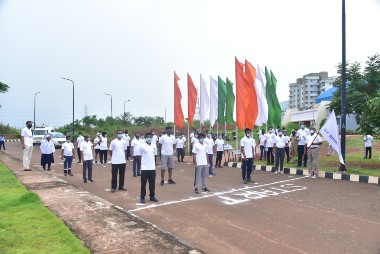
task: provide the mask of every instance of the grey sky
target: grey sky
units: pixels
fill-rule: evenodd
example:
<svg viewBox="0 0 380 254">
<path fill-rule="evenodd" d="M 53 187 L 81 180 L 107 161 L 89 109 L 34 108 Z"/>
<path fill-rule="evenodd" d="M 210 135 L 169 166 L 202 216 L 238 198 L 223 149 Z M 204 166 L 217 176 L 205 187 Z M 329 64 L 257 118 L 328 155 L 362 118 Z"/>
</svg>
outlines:
<svg viewBox="0 0 380 254">
<path fill-rule="evenodd" d="M 215 78 L 219 75 L 235 80 L 234 67 L 234 55 L 242 62 L 246 58 L 250 61 L 272 69 L 278 81 L 277 91 L 280 101 L 288 99 L 288 85 L 303 75 L 311 72 L 328 71 L 330 76 L 336 75 L 336 64 L 341 61 L 341 0 L 301 0 L 193 1 L 126 1 L 90 1 L 18 0 L 8 1 L 0 0 L 0 81 L 10 85 L 10 93 L 0 94 L 0 122 L 19 127 L 24 126 L 26 120 L 33 119 L 33 98 L 35 92 L 42 91 L 37 97 L 36 124 L 49 123 L 56 127 L 72 121 L 72 86 L 70 82 L 62 80 L 61 76 L 75 80 L 75 117 L 81 119 L 84 114 L 84 105 L 88 106 L 89 115 L 95 114 L 102 118 L 110 114 L 110 98 L 103 93 L 113 94 L 113 116 L 123 113 L 123 101 L 130 99 L 125 108 L 135 116 L 141 115 L 164 116 L 165 105 L 168 105 L 168 120 L 173 120 L 173 70 L 178 74 L 183 97 L 182 104 L 184 113 L 187 118 L 187 88 L 186 73 L 189 72 L 198 87 L 200 72 L 209 83 L 210 73 Z M 380 36 L 378 32 L 380 21 L 380 0 L 347 0 L 347 59 L 364 63 L 368 56 L 380 52 Z"/>
</svg>

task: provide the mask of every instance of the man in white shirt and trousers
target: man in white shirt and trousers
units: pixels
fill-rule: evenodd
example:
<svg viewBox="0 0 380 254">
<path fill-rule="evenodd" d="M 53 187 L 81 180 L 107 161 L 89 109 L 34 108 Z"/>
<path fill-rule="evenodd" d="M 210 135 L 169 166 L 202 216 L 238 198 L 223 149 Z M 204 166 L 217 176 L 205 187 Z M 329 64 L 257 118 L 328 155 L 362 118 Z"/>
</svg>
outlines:
<svg viewBox="0 0 380 254">
<path fill-rule="evenodd" d="M 169 178 L 168 181 L 169 184 L 175 184 L 175 183 L 172 179 L 172 172 L 174 165 L 173 151 L 174 141 L 175 137 L 172 134 L 172 127 L 168 126 L 166 128 L 166 134 L 161 137 L 160 136 L 159 143 L 161 147 L 161 155 L 162 153 L 161 160 L 161 187 L 162 185 L 163 187 L 164 183 L 165 170 L 168 169 Z"/>
<path fill-rule="evenodd" d="M 372 147 L 373 137 L 371 135 L 367 135 L 364 137 L 365 147 L 365 155 L 364 159 L 371 159 L 372 153 Z"/>
<path fill-rule="evenodd" d="M 284 174 L 283 167 L 284 169 L 284 167 L 285 147 L 287 143 L 287 139 L 283 134 L 282 130 L 279 130 L 278 132 L 278 136 L 275 137 L 274 147 L 275 157 L 275 170 L 274 174 L 278 174 L 279 173 Z M 279 168 L 280 166 L 280 170 Z"/>
<path fill-rule="evenodd" d="M 32 121 L 28 121 L 26 122 L 26 126 L 21 132 L 21 143 L 23 151 L 23 165 L 24 171 L 31 171 L 30 164 L 33 151 L 33 141 L 31 129 L 32 127 Z"/>
<path fill-rule="evenodd" d="M 81 156 L 83 163 L 83 179 L 84 183 L 87 183 L 87 180 L 91 182 L 93 182 L 92 176 L 93 156 L 92 149 L 93 145 L 89 140 L 89 136 L 87 133 L 84 137 L 83 143 L 82 141 L 81 143 L 80 150 Z M 88 170 L 88 175 L 87 173 Z"/>
<path fill-rule="evenodd" d="M 304 153 L 305 156 L 307 153 L 308 159 L 308 164 L 309 177 L 312 178 L 316 178 L 318 177 L 319 169 L 319 148 L 321 144 L 322 146 L 322 140 L 318 133 L 315 133 L 315 128 L 311 126 L 310 131 L 310 135 L 306 136 L 306 143 Z"/>
<path fill-rule="evenodd" d="M 199 140 L 200 141 L 193 144 L 193 149 L 192 151 L 194 160 L 195 168 L 195 170 L 194 193 L 199 194 L 198 186 L 198 182 L 201 177 L 202 179 L 202 191 L 205 192 L 210 192 L 210 191 L 206 186 L 206 178 L 207 166 L 209 162 L 208 160 L 207 153 L 207 146 L 204 142 L 205 138 L 205 134 L 204 133 L 200 133 L 198 134 Z"/>
<path fill-rule="evenodd" d="M 241 145 L 242 165 L 242 173 L 243 183 L 247 185 L 247 182 L 251 182 L 251 175 L 253 168 L 255 149 L 256 144 L 254 139 L 252 138 L 251 129 L 249 128 L 245 128 L 245 135 L 241 140 Z"/>
<path fill-rule="evenodd" d="M 79 132 L 79 135 L 77 139 L 77 146 L 78 162 L 76 163 L 81 163 L 82 161 L 81 153 L 80 148 L 81 145 L 84 139 L 83 135 L 82 137 L 82 132 Z"/>
<path fill-rule="evenodd" d="M 124 149 L 125 145 L 125 140 L 121 139 L 123 138 L 123 134 L 122 130 L 118 130 L 117 133 L 117 138 L 112 141 L 109 148 L 109 153 L 112 158 L 111 159 L 112 169 L 111 188 L 111 192 L 115 192 L 117 187 L 117 178 L 119 174 L 119 185 L 118 189 L 121 191 L 125 191 L 128 190 L 124 188 L 124 183 L 126 167 L 126 162 Z"/>
</svg>

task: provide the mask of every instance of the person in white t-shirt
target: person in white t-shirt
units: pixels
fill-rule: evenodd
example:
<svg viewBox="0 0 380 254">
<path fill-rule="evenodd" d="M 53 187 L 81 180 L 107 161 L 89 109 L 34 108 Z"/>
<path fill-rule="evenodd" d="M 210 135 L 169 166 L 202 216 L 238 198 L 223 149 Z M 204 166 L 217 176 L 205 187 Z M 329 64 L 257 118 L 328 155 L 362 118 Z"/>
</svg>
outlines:
<svg viewBox="0 0 380 254">
<path fill-rule="evenodd" d="M 87 180 L 91 182 L 93 182 L 92 176 L 93 156 L 92 150 L 93 146 L 89 139 L 89 135 L 87 134 L 85 134 L 83 142 L 81 142 L 80 151 L 83 163 L 83 179 L 84 183 L 87 183 Z M 87 173 L 88 170 L 88 175 Z"/>
<path fill-rule="evenodd" d="M 130 153 L 130 138 L 128 134 L 128 130 L 125 130 L 123 136 L 123 140 L 125 141 L 125 145 L 124 149 L 125 153 L 126 161 L 129 161 Z"/>
<path fill-rule="evenodd" d="M 71 142 L 71 138 L 70 136 L 66 136 L 66 142 L 62 144 L 61 151 L 61 159 L 64 160 L 64 176 L 70 175 L 68 176 L 73 176 L 72 171 L 71 173 L 72 162 L 74 158 L 75 160 L 75 152 L 73 143 Z"/>
<path fill-rule="evenodd" d="M 272 126 L 268 128 L 268 132 L 265 136 L 265 144 L 264 142 L 265 147 L 267 150 L 267 165 L 274 165 L 274 159 L 273 148 L 275 136 L 276 136 L 273 132 Z"/>
<path fill-rule="evenodd" d="M 151 130 L 152 136 L 152 143 L 157 149 L 158 145 L 158 136 L 156 134 L 154 129 Z M 157 157 L 158 153 L 156 148 L 155 153 L 155 165 L 157 165 Z"/>
<path fill-rule="evenodd" d="M 215 175 L 213 171 L 213 160 L 215 144 L 213 139 L 211 133 L 208 133 L 206 139 L 205 137 L 204 143 L 206 144 L 207 148 L 208 159 L 209 165 L 209 174 L 210 176 L 214 176 Z"/>
<path fill-rule="evenodd" d="M 265 143 L 265 139 L 266 139 L 265 135 L 265 131 L 263 128 L 261 131 L 261 134 L 259 134 L 259 139 L 260 155 L 260 159 L 258 160 L 262 160 L 264 157 L 264 160 L 266 160 Z"/>
<path fill-rule="evenodd" d="M 279 128 L 278 134 L 279 135 L 275 137 L 274 147 L 275 159 L 275 170 L 274 174 L 278 174 L 279 173 L 283 174 L 284 173 L 283 169 L 284 165 L 285 149 L 285 147 L 287 143 L 287 139 L 283 134 L 282 130 L 280 129 Z"/>
<path fill-rule="evenodd" d="M 108 149 L 108 145 L 107 134 L 106 132 L 102 132 L 102 134 L 101 139 L 99 143 L 100 155 L 100 162 L 103 167 L 106 167 L 107 163 L 107 161 L 108 153 L 107 155 Z"/>
<path fill-rule="evenodd" d="M 365 148 L 365 157 L 362 159 L 371 159 L 372 153 L 372 148 L 373 136 L 369 135 L 366 135 L 363 140 L 364 140 Z"/>
<path fill-rule="evenodd" d="M 283 135 L 286 140 L 285 147 L 285 153 L 287 161 L 288 164 L 290 160 L 290 149 L 289 151 L 290 138 L 287 134 L 285 129 L 283 129 Z"/>
<path fill-rule="evenodd" d="M 217 151 L 216 161 L 215 166 L 216 167 L 222 168 L 221 163 L 222 162 L 222 158 L 224 150 L 224 141 L 222 135 L 219 135 L 218 139 L 216 139 L 215 143 Z"/>
<path fill-rule="evenodd" d="M 95 158 L 95 162 L 96 164 L 98 163 L 97 159 L 98 161 L 98 156 L 100 156 L 100 147 L 101 133 L 97 133 L 97 134 L 94 140 L 94 144 Z"/>
<path fill-rule="evenodd" d="M 194 190 L 195 194 L 199 194 L 198 186 L 198 182 L 201 177 L 202 179 L 202 191 L 205 192 L 210 192 L 210 191 L 206 186 L 206 178 L 207 166 L 209 163 L 207 153 L 207 146 L 204 142 L 205 138 L 205 134 L 204 133 L 200 133 L 198 134 L 199 140 L 199 142 L 194 143 L 192 152 L 193 152 L 194 161 L 195 167 L 195 173 Z"/>
<path fill-rule="evenodd" d="M 301 125 L 301 127 L 297 132 L 296 134 L 298 142 L 298 167 L 302 167 L 302 158 L 304 161 L 303 163 L 304 167 L 307 167 L 307 163 L 308 157 L 307 153 L 304 153 L 306 147 L 305 147 L 307 132 L 304 125 Z"/>
<path fill-rule="evenodd" d="M 162 187 L 164 184 L 165 170 L 168 169 L 169 178 L 168 181 L 169 184 L 175 184 L 175 183 L 172 179 L 172 171 L 174 167 L 173 149 L 175 137 L 172 134 L 172 127 L 168 126 L 166 128 L 166 134 L 161 137 L 160 136 L 159 142 L 161 149 L 161 181 L 160 183 Z"/>
<path fill-rule="evenodd" d="M 78 135 L 76 143 L 77 149 L 78 159 L 77 163 L 81 163 L 82 161 L 81 153 L 80 148 L 82 141 L 83 143 L 84 137 L 82 136 L 82 132 L 79 132 L 79 137 Z"/>
<path fill-rule="evenodd" d="M 46 163 L 48 165 L 48 169 L 47 170 L 50 171 L 51 169 L 51 165 L 53 161 L 53 155 L 55 151 L 55 147 L 50 135 L 48 134 L 47 134 L 44 139 L 41 143 L 40 148 L 42 154 L 41 157 L 41 165 L 43 168 L 43 170 L 46 170 Z"/>
<path fill-rule="evenodd" d="M 155 196 L 155 183 L 156 179 L 155 160 L 155 152 L 157 149 L 154 143 L 154 139 L 151 137 L 153 136 L 151 132 L 145 134 L 145 143 L 140 145 L 141 157 L 141 188 L 140 203 L 145 204 L 146 188 L 146 183 L 149 182 L 149 187 L 150 195 L 149 193 L 150 200 L 154 202 L 159 202 Z"/>
<path fill-rule="evenodd" d="M 135 136 L 131 143 L 131 153 L 133 157 L 133 168 L 132 166 L 133 172 L 133 177 L 140 176 L 141 176 L 141 153 L 139 147 L 141 145 L 142 141 L 140 138 L 140 134 L 139 132 L 135 132 Z"/>
<path fill-rule="evenodd" d="M 242 175 L 243 183 L 247 185 L 247 182 L 251 182 L 251 175 L 253 168 L 255 149 L 256 145 L 255 141 L 252 137 L 251 130 L 250 128 L 246 128 L 245 131 L 245 135 L 241 140 L 240 144 L 241 144 L 242 165 Z"/>
<path fill-rule="evenodd" d="M 314 127 L 310 127 L 310 134 L 306 136 L 305 140 L 305 148 L 304 152 L 305 156 L 307 152 L 308 157 L 308 164 L 309 177 L 312 178 L 316 178 L 318 177 L 319 167 L 319 148 L 321 144 L 322 146 L 322 140 L 318 133 L 315 133 L 315 129 Z"/>
<path fill-rule="evenodd" d="M 184 162 L 185 151 L 184 153 L 186 139 L 182 134 L 177 138 L 175 139 L 174 143 L 176 146 L 177 156 L 178 162 Z"/>
<path fill-rule="evenodd" d="M 118 189 L 121 191 L 125 191 L 128 189 L 124 188 L 125 170 L 126 172 L 126 162 L 124 149 L 125 145 L 125 140 L 121 139 L 123 138 L 123 134 L 122 130 L 118 130 L 117 133 L 117 138 L 112 141 L 109 148 L 109 152 L 111 157 L 112 171 L 111 188 L 111 192 L 115 192 L 117 187 L 117 178 L 119 174 L 119 180 Z"/>
<path fill-rule="evenodd" d="M 31 129 L 32 127 L 32 121 L 28 121 L 26 122 L 26 126 L 21 132 L 21 143 L 23 151 L 23 165 L 24 171 L 31 171 L 30 164 L 33 151 L 33 141 Z"/>
<path fill-rule="evenodd" d="M 195 138 L 196 131 L 194 128 L 190 134 L 189 138 L 190 144 L 190 154 L 192 157 L 193 153 L 192 155 L 193 141 L 194 136 Z"/>
</svg>

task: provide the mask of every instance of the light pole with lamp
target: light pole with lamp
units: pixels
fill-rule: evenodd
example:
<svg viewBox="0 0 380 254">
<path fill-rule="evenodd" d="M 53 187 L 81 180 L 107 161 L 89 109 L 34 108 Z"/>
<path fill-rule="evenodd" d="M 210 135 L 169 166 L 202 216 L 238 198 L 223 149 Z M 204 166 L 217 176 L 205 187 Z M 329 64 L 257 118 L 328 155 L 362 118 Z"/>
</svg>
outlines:
<svg viewBox="0 0 380 254">
<path fill-rule="evenodd" d="M 128 100 L 124 101 L 124 116 L 126 111 L 125 110 L 125 104 L 126 102 L 130 102 L 129 98 Z"/>
<path fill-rule="evenodd" d="M 72 80 L 67 78 L 61 77 L 61 79 L 67 80 L 72 82 L 73 88 L 73 97 L 72 102 L 73 106 L 72 119 L 72 141 L 74 138 L 74 105 L 75 93 L 74 86 L 75 88 L 74 81 Z"/>
<path fill-rule="evenodd" d="M 113 114 L 112 105 L 112 95 L 110 94 L 106 94 L 105 92 L 105 95 L 107 95 L 111 97 L 111 118 L 113 118 Z"/>
<path fill-rule="evenodd" d="M 33 121 L 34 125 L 34 130 L 36 127 L 35 121 L 36 109 L 36 95 L 42 92 L 37 92 L 36 94 L 35 92 L 34 99 L 34 123 Z"/>
</svg>

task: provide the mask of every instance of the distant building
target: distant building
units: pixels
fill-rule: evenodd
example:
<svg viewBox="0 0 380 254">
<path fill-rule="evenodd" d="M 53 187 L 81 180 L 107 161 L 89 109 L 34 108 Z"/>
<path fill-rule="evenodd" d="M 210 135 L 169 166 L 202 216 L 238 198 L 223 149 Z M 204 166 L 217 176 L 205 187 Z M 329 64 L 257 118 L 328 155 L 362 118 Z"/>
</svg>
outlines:
<svg viewBox="0 0 380 254">
<path fill-rule="evenodd" d="M 322 93 L 329 89 L 329 88 L 333 87 L 333 82 L 335 81 L 335 77 L 328 77 L 328 72 L 320 72 L 318 73 L 310 73 L 302 77 L 304 78 L 298 78 L 295 83 L 289 84 L 289 108 L 294 109 L 296 108 L 301 110 L 312 107 L 315 102 L 316 98 Z"/>
</svg>

